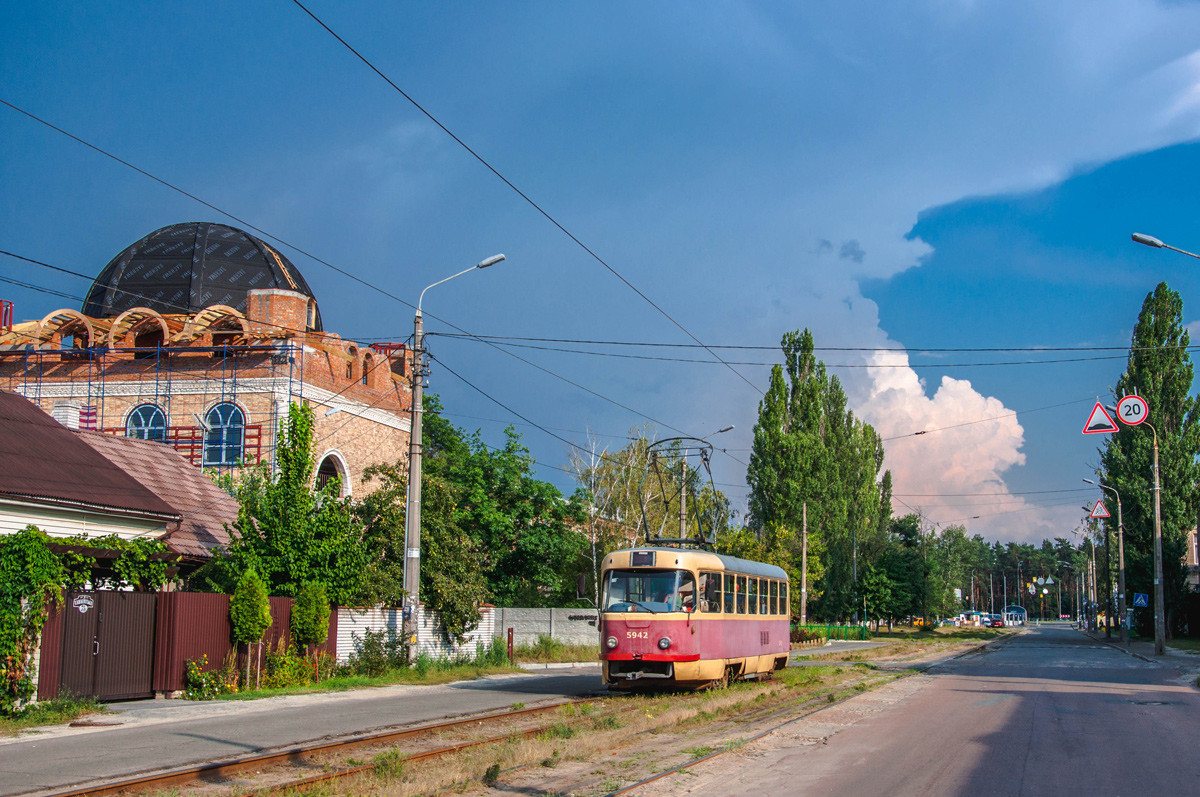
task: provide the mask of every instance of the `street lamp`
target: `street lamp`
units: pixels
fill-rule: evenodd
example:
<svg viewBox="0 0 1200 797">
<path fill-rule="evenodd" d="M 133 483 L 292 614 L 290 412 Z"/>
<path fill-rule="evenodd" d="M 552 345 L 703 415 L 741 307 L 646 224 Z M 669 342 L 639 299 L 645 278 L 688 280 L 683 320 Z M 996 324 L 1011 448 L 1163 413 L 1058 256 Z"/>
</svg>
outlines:
<svg viewBox="0 0 1200 797">
<path fill-rule="evenodd" d="M 1083 481 L 1110 492 L 1116 497 L 1118 516 L 1118 532 L 1119 586 L 1118 605 L 1120 632 L 1120 638 L 1122 645 L 1128 645 L 1128 630 L 1126 624 L 1127 617 L 1123 522 L 1121 497 L 1117 489 L 1086 478 Z"/>
<path fill-rule="evenodd" d="M 1171 246 L 1152 236 L 1139 233 L 1133 233 L 1131 237 L 1134 242 L 1154 248 L 1165 248 L 1196 258 L 1200 259 L 1200 255 Z"/>
<path fill-rule="evenodd" d="M 432 288 L 475 270 L 489 267 L 505 260 L 505 254 L 496 254 L 481 261 L 476 265 L 427 286 L 420 294 L 414 320 L 414 344 L 412 374 L 412 392 L 409 457 L 409 471 L 406 513 L 406 547 L 404 573 L 404 587 L 408 609 L 404 617 L 404 632 L 409 644 L 409 661 L 416 656 L 419 602 L 421 513 L 423 386 L 425 375 L 423 351 L 423 321 L 421 307 L 425 293 Z"/>
</svg>

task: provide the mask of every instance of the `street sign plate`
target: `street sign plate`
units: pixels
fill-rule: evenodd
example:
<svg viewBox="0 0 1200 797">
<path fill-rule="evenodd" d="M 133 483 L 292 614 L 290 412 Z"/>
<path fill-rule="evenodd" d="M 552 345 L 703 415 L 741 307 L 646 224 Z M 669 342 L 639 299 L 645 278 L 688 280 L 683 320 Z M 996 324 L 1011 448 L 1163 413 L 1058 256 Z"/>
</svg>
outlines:
<svg viewBox="0 0 1200 797">
<path fill-rule="evenodd" d="M 1098 500 L 1093 507 L 1089 515 L 1092 518 L 1109 518 L 1111 516 L 1104 503 L 1103 500 Z"/>
<path fill-rule="evenodd" d="M 1142 397 L 1135 395 L 1127 395 L 1120 400 L 1117 405 L 1117 412 L 1119 420 L 1128 425 L 1137 425 L 1147 420 L 1149 412 L 1147 403 Z"/>
<path fill-rule="evenodd" d="M 1134 607 L 1148 607 L 1148 594 L 1142 593 L 1134 593 L 1134 599 L 1133 603 Z"/>
<path fill-rule="evenodd" d="M 1088 418 L 1083 429 L 1083 434 L 1088 434 L 1109 433 L 1117 431 L 1118 427 L 1106 410 L 1098 401 Z"/>
</svg>

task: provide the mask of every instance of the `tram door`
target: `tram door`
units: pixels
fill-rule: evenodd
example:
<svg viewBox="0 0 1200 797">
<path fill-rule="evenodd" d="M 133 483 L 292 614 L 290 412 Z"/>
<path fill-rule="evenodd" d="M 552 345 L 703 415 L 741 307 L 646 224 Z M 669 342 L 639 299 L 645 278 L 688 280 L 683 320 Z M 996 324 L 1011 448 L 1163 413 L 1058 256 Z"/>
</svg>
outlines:
<svg viewBox="0 0 1200 797">
<path fill-rule="evenodd" d="M 59 683 L 73 695 L 108 700 L 152 696 L 153 646 L 157 595 L 149 593 L 95 591 L 65 593 Z"/>
</svg>

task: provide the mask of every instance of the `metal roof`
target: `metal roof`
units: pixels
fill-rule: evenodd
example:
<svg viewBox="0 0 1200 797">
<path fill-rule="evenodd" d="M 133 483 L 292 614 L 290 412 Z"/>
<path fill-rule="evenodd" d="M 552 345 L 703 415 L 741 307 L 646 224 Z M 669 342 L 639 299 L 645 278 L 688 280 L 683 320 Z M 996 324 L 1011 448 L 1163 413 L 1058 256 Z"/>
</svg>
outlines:
<svg viewBox="0 0 1200 797">
<path fill-rule="evenodd" d="M 245 231 L 218 223 L 190 222 L 172 225 L 155 230 L 120 253 L 99 273 L 86 297 L 81 313 L 92 318 L 114 317 L 133 307 L 146 307 L 165 314 L 193 313 L 214 305 L 224 305 L 245 313 L 247 309 L 247 292 L 252 289 L 278 289 L 294 291 L 316 299 L 299 270 L 275 248 Z M 322 331 L 320 315 L 316 309 L 312 325 L 315 331 Z"/>
<path fill-rule="evenodd" d="M 168 532 L 161 538 L 171 551 L 190 557 L 209 558 L 216 550 L 228 547 L 229 537 L 225 524 L 232 527 L 237 518 L 239 506 L 237 501 L 222 490 L 206 475 L 167 444 L 88 431 L 75 432 L 82 440 L 166 502 L 181 516 L 179 521 L 168 525 Z"/>
<path fill-rule="evenodd" d="M 788 580 L 788 575 L 782 568 L 769 564 L 696 549 L 667 548 L 659 547 L 641 547 L 633 549 L 625 549 L 621 551 L 613 551 L 609 555 L 625 552 L 636 551 L 656 551 L 677 554 L 681 553 L 700 554 L 715 557 L 720 560 L 725 569 L 750 576 Z"/>
<path fill-rule="evenodd" d="M 80 508 L 107 510 L 165 520 L 177 519 L 179 512 L 23 396 L 0 390 L 0 496 L 47 504 Z"/>
</svg>

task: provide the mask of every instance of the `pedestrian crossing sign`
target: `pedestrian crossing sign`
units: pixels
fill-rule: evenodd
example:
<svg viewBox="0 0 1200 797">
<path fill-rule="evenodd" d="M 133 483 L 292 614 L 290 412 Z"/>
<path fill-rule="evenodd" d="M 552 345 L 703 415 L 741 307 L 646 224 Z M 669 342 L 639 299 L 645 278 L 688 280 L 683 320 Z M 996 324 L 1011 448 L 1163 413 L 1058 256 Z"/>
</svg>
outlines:
<svg viewBox="0 0 1200 797">
<path fill-rule="evenodd" d="M 1148 607 L 1148 594 L 1142 593 L 1134 593 L 1133 607 Z"/>
</svg>

